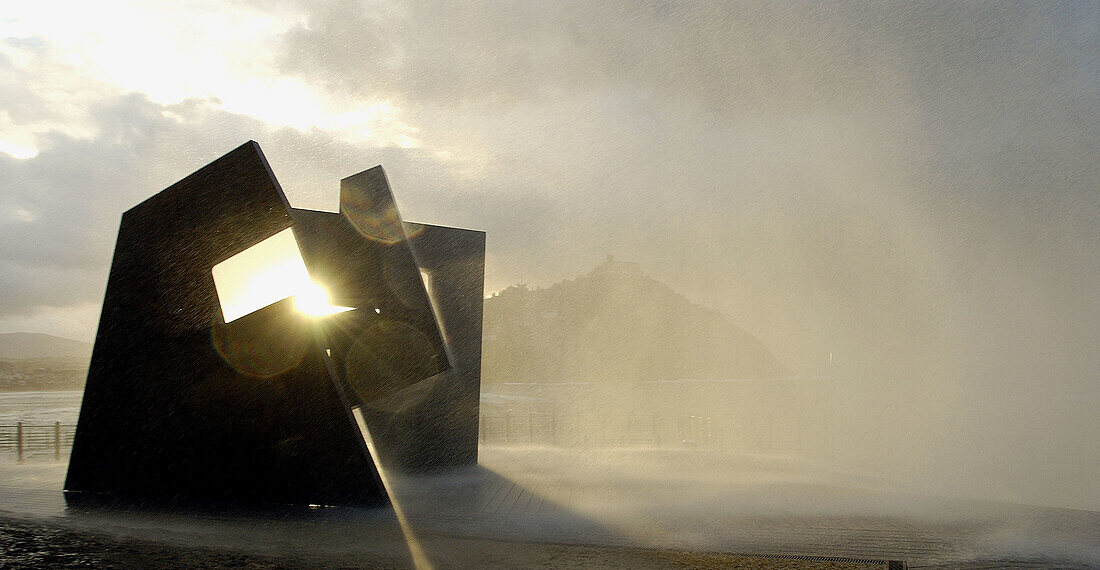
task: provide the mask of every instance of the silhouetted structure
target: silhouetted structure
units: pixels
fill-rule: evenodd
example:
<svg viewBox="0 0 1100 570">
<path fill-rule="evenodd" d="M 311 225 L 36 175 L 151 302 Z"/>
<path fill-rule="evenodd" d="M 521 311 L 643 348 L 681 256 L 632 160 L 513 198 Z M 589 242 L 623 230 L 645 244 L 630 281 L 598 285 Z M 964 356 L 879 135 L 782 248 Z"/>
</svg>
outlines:
<svg viewBox="0 0 1100 570">
<path fill-rule="evenodd" d="M 418 265 L 424 273 L 452 364 L 451 370 L 385 398 L 364 403 L 363 411 L 384 465 L 407 471 L 418 471 L 452 466 L 476 464 L 477 460 L 482 344 L 485 232 L 406 222 L 404 227 Z"/>
<path fill-rule="evenodd" d="M 378 450 L 396 466 L 415 471 L 476 462 L 484 240 L 483 232 L 402 223 L 381 166 L 342 180 L 340 214 L 291 208 L 257 144 L 250 141 L 123 214 L 65 486 L 67 498 L 250 503 L 382 505 L 388 500 L 354 413 L 361 408 Z M 219 264 L 254 267 L 238 260 L 273 244 L 291 227 L 294 259 L 279 259 L 271 273 L 253 274 L 232 293 L 260 300 L 257 308 L 230 309 L 230 287 L 211 272 Z M 325 286 L 336 311 L 319 318 L 303 314 L 293 298 L 276 292 L 302 263 L 312 281 Z M 435 307 L 424 285 L 422 270 L 430 274 L 436 291 Z"/>
</svg>

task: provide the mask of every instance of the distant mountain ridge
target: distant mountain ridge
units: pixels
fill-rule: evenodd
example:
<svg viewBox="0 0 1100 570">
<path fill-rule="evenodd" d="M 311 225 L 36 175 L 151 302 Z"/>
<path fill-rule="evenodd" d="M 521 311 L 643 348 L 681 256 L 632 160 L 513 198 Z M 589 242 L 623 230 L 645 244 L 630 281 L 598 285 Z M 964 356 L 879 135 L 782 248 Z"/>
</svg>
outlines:
<svg viewBox="0 0 1100 570">
<path fill-rule="evenodd" d="M 761 341 L 718 312 L 693 303 L 664 284 L 645 275 L 635 263 L 608 260 L 584 275 L 540 290 L 515 285 L 484 301 L 483 383 L 522 382 L 629 381 L 636 380 L 763 378 L 781 376 L 788 372 Z M 82 359 L 85 368 L 93 344 L 40 333 L 0 333 L 0 359 Z"/>
<path fill-rule="evenodd" d="M 609 260 L 585 275 L 538 290 L 515 285 L 484 301 L 483 383 L 509 382 L 640 381 L 670 379 L 716 379 L 777 377 L 789 372 L 760 341 L 719 312 L 694 304 L 665 285 L 643 274 L 637 264 Z"/>
<path fill-rule="evenodd" d="M 18 333 L 0 333 L 0 359 L 61 358 L 90 358 L 93 344 L 46 334 L 16 332 Z"/>
</svg>

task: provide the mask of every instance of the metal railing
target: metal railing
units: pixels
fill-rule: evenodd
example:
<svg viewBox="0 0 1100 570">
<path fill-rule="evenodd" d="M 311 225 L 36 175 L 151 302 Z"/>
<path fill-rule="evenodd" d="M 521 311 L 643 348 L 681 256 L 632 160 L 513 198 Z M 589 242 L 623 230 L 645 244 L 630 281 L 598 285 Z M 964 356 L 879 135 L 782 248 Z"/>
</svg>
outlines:
<svg viewBox="0 0 1100 570">
<path fill-rule="evenodd" d="M 46 423 L 34 423 L 18 422 L 14 424 L 0 424 L 0 452 L 7 453 L 15 453 L 18 461 L 22 461 L 32 455 L 38 455 L 52 452 L 54 459 L 61 460 L 63 453 L 67 455 L 72 445 L 76 426 L 72 424 L 64 424 L 60 422 Z"/>
<path fill-rule="evenodd" d="M 711 418 L 701 416 L 659 417 L 655 415 L 616 415 L 589 417 L 536 412 L 526 413 L 504 412 L 480 414 L 480 442 L 494 444 L 517 444 L 595 447 L 667 446 L 686 447 L 709 447 L 717 443 L 711 428 Z M 0 424 L 0 453 L 14 453 L 18 461 L 51 452 L 56 459 L 60 459 L 71 450 L 75 431 L 75 424 L 18 422 L 13 424 Z"/>
<path fill-rule="evenodd" d="M 795 454 L 829 462 L 852 461 L 851 457 L 837 455 L 836 439 L 853 440 L 861 434 L 843 432 L 834 434 L 826 426 L 808 425 L 801 432 L 784 430 L 779 422 L 757 421 L 745 417 L 674 414 L 576 414 L 520 410 L 480 412 L 479 441 L 489 445 L 526 445 L 583 448 L 646 447 L 715 449 L 737 452 Z M 0 425 L 0 456 L 14 455 L 19 462 L 32 457 L 40 459 L 51 456 L 58 460 L 66 458 L 71 450 L 76 427 L 73 423 L 51 422 L 20 422 Z"/>
<path fill-rule="evenodd" d="M 482 443 L 513 445 L 544 445 L 570 447 L 634 447 L 639 446 L 712 447 L 720 443 L 712 428 L 712 419 L 706 416 L 642 414 L 575 415 L 546 412 L 501 411 L 497 412 L 481 412 L 480 419 L 479 439 Z"/>
</svg>

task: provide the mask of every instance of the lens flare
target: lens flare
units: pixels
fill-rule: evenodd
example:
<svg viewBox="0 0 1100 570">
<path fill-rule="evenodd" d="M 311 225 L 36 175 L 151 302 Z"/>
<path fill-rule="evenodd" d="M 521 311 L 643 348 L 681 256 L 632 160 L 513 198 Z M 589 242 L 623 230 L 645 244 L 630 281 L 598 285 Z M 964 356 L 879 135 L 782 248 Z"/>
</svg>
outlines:
<svg viewBox="0 0 1100 570">
<path fill-rule="evenodd" d="M 231 323 L 223 323 L 215 316 L 211 329 L 212 342 L 215 349 L 225 362 L 240 374 L 255 378 L 269 378 L 277 376 L 297 366 L 307 353 L 312 343 L 309 323 L 291 311 L 270 311 L 244 317 Z"/>
<path fill-rule="evenodd" d="M 321 286 L 311 281 L 311 282 L 300 290 L 295 297 L 295 306 L 298 311 L 307 315 L 317 317 L 330 315 L 353 310 L 355 307 L 337 306 L 331 304 L 328 292 Z"/>
<path fill-rule="evenodd" d="M 395 493 L 387 473 L 378 459 L 378 454 L 361 409 L 357 406 L 351 410 L 366 444 L 370 455 L 374 462 L 379 476 L 388 495 L 411 554 L 415 570 L 431 570 L 433 567 L 407 519 L 404 510 Z"/>
</svg>

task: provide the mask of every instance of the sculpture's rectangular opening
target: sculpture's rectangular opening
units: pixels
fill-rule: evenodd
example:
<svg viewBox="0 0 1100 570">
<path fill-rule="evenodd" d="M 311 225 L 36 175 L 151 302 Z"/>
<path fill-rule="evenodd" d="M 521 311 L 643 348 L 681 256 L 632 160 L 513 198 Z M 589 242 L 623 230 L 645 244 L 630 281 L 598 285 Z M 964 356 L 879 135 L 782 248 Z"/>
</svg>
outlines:
<svg viewBox="0 0 1100 570">
<path fill-rule="evenodd" d="M 287 228 L 212 267 L 213 278 L 225 322 L 229 322 L 272 304 L 310 289 L 313 285 L 291 228 Z"/>
</svg>

